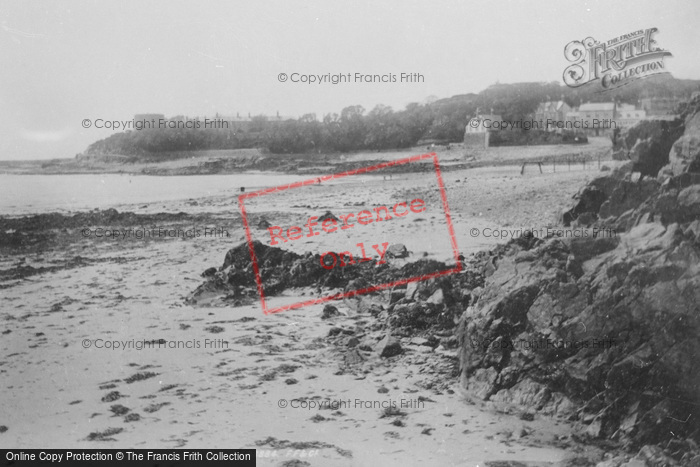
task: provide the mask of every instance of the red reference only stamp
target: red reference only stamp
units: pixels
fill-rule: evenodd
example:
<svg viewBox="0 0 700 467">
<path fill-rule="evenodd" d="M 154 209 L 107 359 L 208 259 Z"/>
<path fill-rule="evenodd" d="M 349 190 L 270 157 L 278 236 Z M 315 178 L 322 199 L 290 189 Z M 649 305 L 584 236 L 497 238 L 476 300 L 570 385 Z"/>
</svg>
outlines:
<svg viewBox="0 0 700 467">
<path fill-rule="evenodd" d="M 416 282 L 459 272 L 462 268 L 443 181 L 437 155 L 432 153 L 382 163 L 371 166 L 242 194 L 238 198 L 258 291 L 264 313 L 269 314 L 373 292 L 409 283 Z M 317 185 L 325 181 L 346 181 L 351 176 L 369 175 L 391 167 L 413 163 L 429 163 L 428 159 L 432 159 L 439 195 L 433 208 L 440 204 L 445 217 L 445 229 L 446 237 L 441 241 L 449 243 L 451 256 L 455 259 L 455 266 L 447 269 L 353 290 L 276 307 L 269 307 L 265 295 L 259 264 L 253 243 L 253 237 L 246 207 L 246 200 L 309 186 Z M 285 248 L 301 241 L 306 241 L 330 234 L 353 234 L 371 224 L 381 224 L 385 228 L 389 223 L 409 220 L 422 221 L 418 216 L 428 211 L 428 204 L 420 197 L 413 197 L 406 200 L 370 208 L 364 208 L 336 216 L 308 216 L 306 221 L 297 225 L 271 225 L 266 228 L 265 243 L 271 246 Z M 376 265 L 386 264 L 386 254 L 390 243 L 386 241 L 374 242 L 361 241 L 356 243 L 354 252 L 349 250 L 340 252 L 330 251 L 320 252 L 320 265 L 326 270 L 374 260 Z M 431 241 L 436 241 L 434 229 L 430 228 Z"/>
</svg>

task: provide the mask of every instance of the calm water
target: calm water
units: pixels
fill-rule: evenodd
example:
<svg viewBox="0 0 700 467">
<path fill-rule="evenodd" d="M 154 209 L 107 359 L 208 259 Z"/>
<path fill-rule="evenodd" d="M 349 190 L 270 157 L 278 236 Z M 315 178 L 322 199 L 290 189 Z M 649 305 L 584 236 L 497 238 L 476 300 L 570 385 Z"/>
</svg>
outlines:
<svg viewBox="0 0 700 467">
<path fill-rule="evenodd" d="M 132 204 L 179 200 L 221 195 L 230 195 L 234 197 L 240 194 L 240 187 L 245 186 L 247 191 L 264 187 L 275 186 L 308 179 L 313 177 L 262 173 L 251 174 L 184 176 L 169 176 L 165 177 L 118 174 L 40 175 L 14 175 L 0 174 L 0 215 L 13 215 L 33 213 L 76 211 Z"/>
</svg>

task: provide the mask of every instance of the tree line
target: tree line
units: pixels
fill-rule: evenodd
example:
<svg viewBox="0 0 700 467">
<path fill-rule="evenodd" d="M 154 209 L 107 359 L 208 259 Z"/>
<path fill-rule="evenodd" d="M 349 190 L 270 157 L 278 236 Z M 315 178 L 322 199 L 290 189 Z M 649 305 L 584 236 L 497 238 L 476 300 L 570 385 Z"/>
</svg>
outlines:
<svg viewBox="0 0 700 467">
<path fill-rule="evenodd" d="M 588 102 L 617 100 L 621 102 L 635 104 L 643 97 L 686 97 L 700 88 L 698 80 L 677 80 L 667 74 L 641 80 L 608 93 L 599 93 L 588 87 L 572 89 L 555 82 L 547 83 L 535 83 L 495 84 L 477 94 L 467 94 L 421 103 L 411 103 L 399 111 L 384 105 L 378 105 L 369 111 L 358 105 L 346 107 L 338 113 L 331 113 L 319 118 L 314 114 L 307 114 L 299 118 L 285 121 L 269 121 L 263 116 L 253 117 L 251 121 L 231 123 L 227 128 L 190 128 L 133 130 L 112 135 L 89 146 L 86 154 L 117 154 L 134 156 L 197 150 L 263 148 L 278 154 L 344 152 L 366 150 L 381 150 L 412 147 L 422 141 L 445 143 L 462 141 L 467 120 L 478 112 L 499 114 L 505 120 L 512 121 L 529 118 L 541 102 L 563 100 L 572 107 Z"/>
</svg>

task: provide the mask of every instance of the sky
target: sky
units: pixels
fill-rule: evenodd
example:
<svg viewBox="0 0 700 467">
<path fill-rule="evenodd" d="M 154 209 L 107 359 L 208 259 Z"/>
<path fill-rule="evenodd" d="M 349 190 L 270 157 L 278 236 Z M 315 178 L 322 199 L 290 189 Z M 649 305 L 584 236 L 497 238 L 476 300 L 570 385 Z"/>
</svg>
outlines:
<svg viewBox="0 0 700 467">
<path fill-rule="evenodd" d="M 463 0 L 319 1 L 129 1 L 12 1 L 0 0 L 0 160 L 18 160 L 74 157 L 92 142 L 112 134 L 114 130 L 82 127 L 82 120 L 128 120 L 138 113 L 198 116 L 264 114 L 298 117 L 311 112 L 320 116 L 358 103 L 368 111 L 380 103 L 399 110 L 409 103 L 479 91 L 496 83 L 560 81 L 567 62 L 562 51 L 568 42 L 591 37 L 603 41 L 645 28 L 657 27 L 656 44 L 674 54 L 665 63 L 675 78 L 700 79 L 700 3 L 695 0 L 649 1 L 467 1 Z M 398 82 L 374 83 L 307 84 L 290 82 L 293 74 L 395 74 Z M 423 82 L 399 82 L 400 73 L 421 73 Z M 287 73 L 287 82 L 278 80 L 281 73 Z"/>
</svg>

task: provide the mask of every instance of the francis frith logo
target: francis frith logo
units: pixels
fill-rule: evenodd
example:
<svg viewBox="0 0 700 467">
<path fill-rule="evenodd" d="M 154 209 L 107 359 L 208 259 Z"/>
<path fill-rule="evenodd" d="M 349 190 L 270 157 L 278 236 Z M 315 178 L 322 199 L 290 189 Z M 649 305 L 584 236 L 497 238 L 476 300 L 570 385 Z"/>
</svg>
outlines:
<svg viewBox="0 0 700 467">
<path fill-rule="evenodd" d="M 566 85 L 570 87 L 577 87 L 600 80 L 601 91 L 606 91 L 618 88 L 639 79 L 666 72 L 664 57 L 673 55 L 669 52 L 658 47 L 654 38 L 657 28 L 650 28 L 626 34 L 601 43 L 590 37 L 580 41 L 573 41 L 566 45 L 564 52 L 566 58 L 571 64 L 564 70 L 563 79 Z"/>
</svg>

